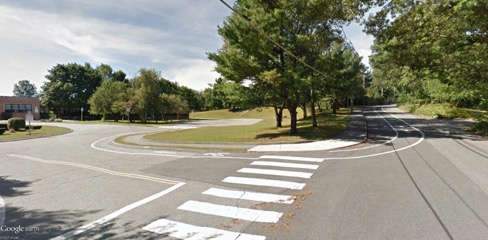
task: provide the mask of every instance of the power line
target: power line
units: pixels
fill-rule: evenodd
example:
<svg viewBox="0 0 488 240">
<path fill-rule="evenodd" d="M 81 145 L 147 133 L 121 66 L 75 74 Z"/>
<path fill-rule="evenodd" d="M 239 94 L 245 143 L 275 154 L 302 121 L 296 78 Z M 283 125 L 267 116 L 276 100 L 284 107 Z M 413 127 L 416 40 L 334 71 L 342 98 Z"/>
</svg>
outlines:
<svg viewBox="0 0 488 240">
<path fill-rule="evenodd" d="M 251 27 L 262 35 L 269 41 L 273 43 L 275 45 L 280 48 L 286 53 L 294 58 L 305 66 L 309 68 L 320 75 L 326 76 L 328 75 L 318 70 L 312 66 L 302 60 L 280 44 L 270 37 L 262 30 L 253 24 L 249 19 L 238 12 L 232 7 L 223 0 L 220 0 L 224 5 L 248 23 Z"/>
</svg>

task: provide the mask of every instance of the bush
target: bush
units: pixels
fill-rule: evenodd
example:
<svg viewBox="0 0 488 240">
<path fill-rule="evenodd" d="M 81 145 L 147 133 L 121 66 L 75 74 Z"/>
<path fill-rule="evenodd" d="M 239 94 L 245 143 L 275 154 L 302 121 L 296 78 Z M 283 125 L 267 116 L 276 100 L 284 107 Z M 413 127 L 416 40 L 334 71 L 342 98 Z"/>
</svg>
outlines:
<svg viewBox="0 0 488 240">
<path fill-rule="evenodd" d="M 0 123 L 0 128 L 8 129 L 8 127 L 7 123 Z"/>
<path fill-rule="evenodd" d="M 21 129 L 25 129 L 26 126 L 25 121 L 23 118 L 10 118 L 8 121 L 7 125 L 9 130 L 13 130 L 12 129 L 17 131 Z"/>
<path fill-rule="evenodd" d="M 0 134 L 1 136 L 4 132 L 5 134 L 6 129 L 5 131 L 5 128 L 0 128 Z"/>
<path fill-rule="evenodd" d="M 488 121 L 479 121 L 471 126 L 472 131 L 478 134 L 487 135 L 488 135 Z"/>
<path fill-rule="evenodd" d="M 36 125 L 31 127 L 33 128 L 31 129 L 37 130 L 42 128 L 42 125 Z"/>
<path fill-rule="evenodd" d="M 417 104 L 405 104 L 400 107 L 405 110 L 417 114 L 426 116 L 431 117 L 435 119 L 443 119 L 466 118 L 470 118 L 471 114 L 467 110 L 460 108 L 453 107 L 452 105 L 445 103 L 447 104 L 425 104 L 421 105 Z"/>
<path fill-rule="evenodd" d="M 12 115 L 14 115 L 10 112 L 2 112 L 0 115 L 0 119 L 2 119 L 6 120 L 12 118 Z"/>
</svg>

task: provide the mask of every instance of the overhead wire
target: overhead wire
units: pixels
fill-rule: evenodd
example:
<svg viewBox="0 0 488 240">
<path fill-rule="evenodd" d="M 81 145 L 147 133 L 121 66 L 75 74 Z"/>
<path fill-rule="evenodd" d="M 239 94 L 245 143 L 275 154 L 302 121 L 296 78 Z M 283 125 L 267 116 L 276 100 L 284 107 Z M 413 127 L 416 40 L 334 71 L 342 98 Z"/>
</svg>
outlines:
<svg viewBox="0 0 488 240">
<path fill-rule="evenodd" d="M 236 14 L 249 24 L 252 28 L 258 32 L 269 41 L 273 43 L 276 46 L 283 50 L 284 52 L 292 57 L 304 65 L 320 75 L 327 76 L 327 74 L 317 69 L 304 61 L 295 55 L 290 51 L 276 41 L 270 37 L 262 30 L 253 24 L 250 20 L 250 19 L 245 16 L 244 16 L 237 11 L 223 0 L 220 0 L 223 4 L 233 12 Z"/>
</svg>

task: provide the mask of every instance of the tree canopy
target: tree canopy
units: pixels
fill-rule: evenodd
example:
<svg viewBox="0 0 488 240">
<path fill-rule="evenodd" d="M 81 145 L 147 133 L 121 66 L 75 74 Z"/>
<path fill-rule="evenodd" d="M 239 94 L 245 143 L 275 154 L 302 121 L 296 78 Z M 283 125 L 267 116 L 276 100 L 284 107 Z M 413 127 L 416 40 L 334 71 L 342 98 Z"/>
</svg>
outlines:
<svg viewBox="0 0 488 240">
<path fill-rule="evenodd" d="M 367 24 L 367 31 L 375 35 L 375 40 L 371 62 L 373 69 L 373 82 L 371 95 L 386 97 L 389 93 L 391 98 L 396 97 L 401 101 L 408 101 L 442 103 L 447 102 L 455 106 L 482 107 L 488 109 L 488 2 L 481 0 L 426 0 L 422 1 L 405 1 L 400 3 L 392 2 L 386 5 L 375 16 L 370 18 Z"/>
<path fill-rule="evenodd" d="M 323 65 L 319 66 L 320 59 L 327 55 L 333 42 L 345 42 L 341 33 L 341 25 L 357 17 L 366 9 L 368 1 L 320 1 L 294 1 L 280 0 L 274 1 L 243 0 L 235 2 L 233 14 L 228 17 L 218 31 L 225 41 L 217 53 L 209 53 L 209 58 L 217 63 L 216 71 L 223 75 L 227 79 L 240 84 L 246 81 L 251 81 L 254 88 L 260 89 L 260 93 L 275 109 L 279 120 L 280 108 L 285 107 L 289 112 L 291 120 L 290 133 L 297 133 L 297 108 L 307 101 L 307 97 L 314 85 L 312 79 L 316 79 L 320 75 L 320 82 L 330 78 L 328 71 L 335 70 Z"/>
<path fill-rule="evenodd" d="M 27 80 L 21 80 L 16 84 L 14 84 L 13 95 L 19 97 L 33 97 L 37 96 L 37 89 L 35 85 L 29 82 L 31 81 Z"/>
</svg>

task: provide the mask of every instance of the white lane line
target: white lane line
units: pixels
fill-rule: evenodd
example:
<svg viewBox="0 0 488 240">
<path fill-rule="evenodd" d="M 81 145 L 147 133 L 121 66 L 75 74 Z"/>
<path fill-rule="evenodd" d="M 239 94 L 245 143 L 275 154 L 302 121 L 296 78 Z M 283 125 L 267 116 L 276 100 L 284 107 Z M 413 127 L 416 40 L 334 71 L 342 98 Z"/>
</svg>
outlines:
<svg viewBox="0 0 488 240">
<path fill-rule="evenodd" d="M 286 181 L 277 180 L 273 180 L 257 178 L 234 177 L 228 177 L 221 181 L 224 182 L 237 184 L 241 184 L 259 186 L 277 187 L 290 189 L 299 190 L 303 189 L 305 187 L 305 183 L 301 183 Z"/>
<path fill-rule="evenodd" d="M 175 185 L 163 191 L 136 202 L 122 208 L 110 214 L 91 223 L 85 225 L 77 229 L 59 236 L 51 239 L 52 240 L 63 240 L 71 238 L 93 228 L 104 224 L 133 209 L 141 206 L 159 198 L 171 192 L 184 185 L 185 183 L 181 182 L 181 183 Z"/>
<path fill-rule="evenodd" d="M 278 203 L 291 204 L 294 200 L 293 196 L 287 195 L 283 195 L 264 193 L 246 192 L 242 191 L 228 190 L 215 188 L 211 188 L 201 193 L 203 194 L 220 197 L 225 198 L 248 200 L 262 202 L 269 202 Z"/>
<path fill-rule="evenodd" d="M 5 203 L 1 195 L 0 196 L 0 226 L 3 226 L 5 218 Z"/>
<path fill-rule="evenodd" d="M 270 223 L 274 223 L 278 222 L 280 218 L 283 214 L 279 212 L 272 211 L 268 211 L 246 208 L 213 204 L 210 203 L 194 201 L 191 200 L 186 202 L 182 205 L 177 208 L 183 210 L 212 215 L 244 220 L 255 222 Z"/>
<path fill-rule="evenodd" d="M 416 142 L 407 146 L 400 148 L 384 152 L 382 152 L 374 154 L 365 155 L 350 157 L 339 157 L 325 158 L 325 160 L 346 160 L 359 159 L 363 158 L 379 156 L 388 154 L 402 151 L 413 147 L 421 143 L 425 139 L 425 135 L 422 131 L 406 122 L 398 117 L 386 111 L 382 108 L 382 111 L 392 116 L 400 121 L 401 121 L 413 129 L 421 134 L 421 138 Z M 399 132 L 393 127 L 391 123 L 382 116 L 375 110 L 376 113 L 397 133 Z"/>
<path fill-rule="evenodd" d="M 287 156 L 269 155 L 264 155 L 258 158 L 263 159 L 268 159 L 285 160 L 296 161 L 313 162 L 323 162 L 324 160 L 324 158 L 317 158 L 303 157 Z"/>
<path fill-rule="evenodd" d="M 389 140 L 387 141 L 382 143 L 360 148 L 348 149 L 334 150 L 328 152 L 334 153 L 337 152 L 350 152 L 363 150 L 372 148 L 382 146 L 388 143 L 393 141 L 394 140 Z"/>
<path fill-rule="evenodd" d="M 265 175 L 282 176 L 290 177 L 305 178 L 310 178 L 313 174 L 314 173 L 302 172 L 291 171 L 275 170 L 266 169 L 248 168 L 242 168 L 237 171 L 237 172 L 244 173 L 261 174 Z"/>
<path fill-rule="evenodd" d="M 126 133 L 100 139 L 92 143 L 91 146 L 94 149 L 101 151 L 118 154 L 129 155 L 139 155 L 160 156 L 165 157 L 186 158 L 197 159 L 210 158 L 210 156 L 206 156 L 184 155 L 175 153 L 167 152 L 133 152 L 119 151 L 107 149 L 96 146 L 99 143 L 103 141 L 109 141 L 110 139 L 114 139 L 121 136 L 130 135 L 129 133 Z M 257 160 L 257 158 L 239 157 L 216 156 L 211 156 L 211 158 L 226 159 L 236 159 L 253 160 Z M 153 132 L 147 132 L 150 133 L 155 133 Z"/>
<path fill-rule="evenodd" d="M 202 227 L 169 220 L 164 219 L 160 219 L 151 223 L 143 228 L 145 230 L 160 234 L 167 235 L 174 238 L 189 240 L 213 239 L 218 240 L 226 240 L 230 239 L 239 240 L 264 240 L 267 238 L 264 236 L 247 234 L 206 227 Z"/>
<path fill-rule="evenodd" d="M 53 164 L 62 165 L 81 168 L 100 172 L 116 176 L 131 178 L 144 180 L 168 184 L 175 184 L 180 182 L 176 181 L 165 179 L 148 176 L 136 174 L 120 172 L 110 170 L 102 168 L 92 166 L 88 165 L 69 162 L 49 160 L 26 156 L 13 154 L 9 154 L 10 157 L 15 157 L 23 159 L 37 162 L 45 164 Z"/>
<path fill-rule="evenodd" d="M 314 170 L 318 169 L 319 165 L 310 164 L 306 164 L 288 163 L 281 162 L 265 161 L 254 161 L 249 165 L 266 166 L 283 167 L 287 168 L 291 168 L 310 169 Z"/>
</svg>

